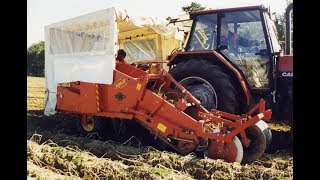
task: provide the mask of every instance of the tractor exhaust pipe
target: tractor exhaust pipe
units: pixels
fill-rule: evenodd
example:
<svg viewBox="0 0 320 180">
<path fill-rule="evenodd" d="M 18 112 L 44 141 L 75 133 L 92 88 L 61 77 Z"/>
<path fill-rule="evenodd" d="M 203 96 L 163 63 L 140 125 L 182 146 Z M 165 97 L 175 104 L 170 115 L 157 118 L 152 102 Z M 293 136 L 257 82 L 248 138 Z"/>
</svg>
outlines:
<svg viewBox="0 0 320 180">
<path fill-rule="evenodd" d="M 286 9 L 285 15 L 286 21 L 286 29 L 285 46 L 285 54 L 289 55 L 291 51 L 291 18 L 290 13 L 293 8 L 293 3 L 291 3 L 291 5 L 290 3 Z"/>
</svg>

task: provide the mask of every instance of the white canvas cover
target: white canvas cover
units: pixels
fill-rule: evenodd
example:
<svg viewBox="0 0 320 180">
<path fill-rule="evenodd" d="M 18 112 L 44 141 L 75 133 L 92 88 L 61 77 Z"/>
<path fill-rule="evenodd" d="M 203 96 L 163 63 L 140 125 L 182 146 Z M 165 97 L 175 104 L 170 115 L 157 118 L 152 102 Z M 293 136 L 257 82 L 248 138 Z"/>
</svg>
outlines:
<svg viewBox="0 0 320 180">
<path fill-rule="evenodd" d="M 177 27 L 167 26 L 167 22 L 156 18 L 130 17 L 124 9 L 112 7 L 107 9 L 80 16 L 50 25 L 45 27 L 45 73 L 46 83 L 45 106 L 44 114 L 48 116 L 55 114 L 57 85 L 60 83 L 65 83 L 77 81 L 89 82 L 103 84 L 112 84 L 113 78 L 113 71 L 115 68 L 115 56 L 118 48 L 122 48 L 126 50 L 129 63 L 141 60 L 145 60 L 149 61 L 156 60 L 164 60 L 173 48 L 180 46 L 183 39 L 183 32 L 179 32 Z M 138 56 L 142 54 L 145 56 Z"/>
</svg>

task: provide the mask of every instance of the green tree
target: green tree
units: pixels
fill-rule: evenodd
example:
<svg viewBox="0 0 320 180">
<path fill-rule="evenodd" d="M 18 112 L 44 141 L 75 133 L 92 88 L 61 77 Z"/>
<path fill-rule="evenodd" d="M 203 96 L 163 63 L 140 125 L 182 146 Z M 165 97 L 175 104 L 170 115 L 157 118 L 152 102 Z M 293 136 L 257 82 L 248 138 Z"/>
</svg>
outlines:
<svg viewBox="0 0 320 180">
<path fill-rule="evenodd" d="M 40 42 L 33 44 L 27 49 L 27 75 L 32 76 L 38 76 L 43 77 L 44 75 L 44 68 L 45 54 L 45 50 L 44 41 L 40 41 Z"/>
<path fill-rule="evenodd" d="M 199 3 L 193 2 L 188 6 L 184 6 L 182 7 L 182 11 L 189 13 L 195 11 L 200 11 L 205 9 L 205 7 L 204 7 Z"/>
<path fill-rule="evenodd" d="M 285 28 L 284 30 L 285 23 L 285 19 L 284 14 L 282 15 L 280 15 L 276 13 L 275 16 L 275 24 L 277 29 L 279 41 L 285 41 Z"/>
<path fill-rule="evenodd" d="M 281 14 L 275 13 L 275 24 L 277 29 L 279 41 L 285 41 L 285 12 L 284 10 L 283 14 Z M 286 0 L 286 7 L 291 3 L 294 1 L 292 0 Z M 293 13 L 291 13 L 291 20 L 293 20 Z M 291 29 L 293 26 L 292 21 L 291 23 Z M 293 34 L 292 32 L 290 33 Z M 292 31 L 292 29 L 290 30 Z"/>
</svg>

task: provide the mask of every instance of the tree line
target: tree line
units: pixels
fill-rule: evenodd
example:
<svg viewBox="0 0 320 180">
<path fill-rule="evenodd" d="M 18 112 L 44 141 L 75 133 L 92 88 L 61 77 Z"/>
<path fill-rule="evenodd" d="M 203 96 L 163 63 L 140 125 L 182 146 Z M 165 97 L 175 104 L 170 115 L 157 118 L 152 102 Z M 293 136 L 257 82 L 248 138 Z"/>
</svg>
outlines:
<svg viewBox="0 0 320 180">
<path fill-rule="evenodd" d="M 44 69 L 45 55 L 45 50 L 44 41 L 40 41 L 40 42 L 33 44 L 27 49 L 27 75 L 29 76 L 44 77 L 45 73 Z"/>
</svg>

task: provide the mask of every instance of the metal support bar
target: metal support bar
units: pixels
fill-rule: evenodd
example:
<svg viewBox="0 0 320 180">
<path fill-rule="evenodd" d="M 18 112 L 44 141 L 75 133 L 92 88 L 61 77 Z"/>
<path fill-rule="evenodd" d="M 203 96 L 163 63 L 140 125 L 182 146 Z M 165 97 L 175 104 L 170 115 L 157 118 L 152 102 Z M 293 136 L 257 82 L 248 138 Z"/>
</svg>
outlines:
<svg viewBox="0 0 320 180">
<path fill-rule="evenodd" d="M 289 55 L 291 50 L 291 18 L 290 13 L 293 8 L 293 3 L 289 4 L 287 8 L 285 13 L 286 23 L 286 30 L 285 45 L 286 43 L 285 48 L 285 54 Z"/>
</svg>

